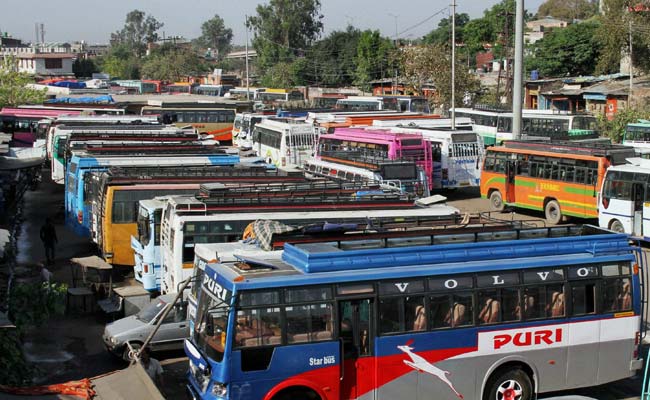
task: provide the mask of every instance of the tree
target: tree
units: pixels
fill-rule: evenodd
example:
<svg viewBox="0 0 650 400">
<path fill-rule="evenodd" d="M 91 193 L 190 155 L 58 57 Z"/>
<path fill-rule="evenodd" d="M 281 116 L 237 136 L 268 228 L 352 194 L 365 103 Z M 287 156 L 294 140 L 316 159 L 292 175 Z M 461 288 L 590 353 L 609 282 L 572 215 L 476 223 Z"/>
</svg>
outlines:
<svg viewBox="0 0 650 400">
<path fill-rule="evenodd" d="M 546 34 L 543 38 L 532 45 L 532 56 L 526 59 L 526 67 L 532 70 L 538 70 L 542 76 L 549 77 L 588 75 L 594 74 L 595 68 L 594 60 L 598 58 L 600 54 L 601 44 L 596 40 L 595 35 L 599 28 L 599 24 L 595 22 L 584 22 L 571 25 L 564 29 L 556 29 Z"/>
<path fill-rule="evenodd" d="M 537 18 L 542 18 L 549 16 L 568 21 L 588 19 L 597 14 L 597 3 L 586 0 L 546 0 L 539 8 L 537 14 Z"/>
<path fill-rule="evenodd" d="M 299 78 L 310 84 L 333 87 L 348 86 L 354 82 L 356 67 L 358 42 L 361 36 L 361 31 L 349 25 L 344 31 L 336 31 L 332 32 L 325 38 L 316 42 L 306 54 L 306 64 L 304 70 L 304 75 Z"/>
<path fill-rule="evenodd" d="M 74 62 L 72 68 L 76 78 L 85 77 L 91 77 L 93 73 L 98 72 L 98 68 L 96 64 L 92 59 L 86 58 L 77 58 Z"/>
<path fill-rule="evenodd" d="M 608 120 L 605 114 L 599 115 L 599 130 L 603 136 L 609 137 L 614 143 L 619 143 L 622 141 L 624 132 L 628 124 L 636 122 L 640 119 L 650 119 L 650 109 L 645 104 L 645 107 L 633 108 L 628 108 L 617 111 L 613 119 Z"/>
<path fill-rule="evenodd" d="M 169 44 L 160 47 L 147 57 L 141 67 L 141 73 L 144 78 L 157 80 L 178 81 L 180 78 L 205 72 L 210 69 L 202 63 L 200 58 L 191 49 L 183 48 L 178 48 L 173 45 Z"/>
<path fill-rule="evenodd" d="M 435 98 L 431 99 L 434 105 L 446 109 L 451 106 L 451 55 L 448 47 L 441 45 L 422 45 L 402 48 L 399 54 L 401 77 L 415 93 L 422 93 L 423 84 L 431 83 L 435 85 L 437 94 Z M 456 91 L 456 106 L 461 106 L 466 96 L 473 97 L 480 92 L 480 83 L 476 77 L 470 74 L 465 66 L 461 62 L 456 62 Z"/>
<path fill-rule="evenodd" d="M 157 30 L 161 28 L 164 24 L 156 20 L 153 16 L 149 15 L 142 11 L 138 10 L 133 10 L 127 14 L 125 24 L 121 30 L 111 34 L 111 44 L 125 44 L 130 51 L 137 57 L 141 57 L 145 54 L 147 44 L 158 40 Z"/>
<path fill-rule="evenodd" d="M 451 17 L 447 18 L 443 18 L 439 23 L 437 28 L 423 37 L 423 43 L 428 44 L 446 44 L 450 43 L 451 37 L 451 26 L 452 24 Z M 470 21 L 469 14 L 463 13 L 461 14 L 456 14 L 456 43 L 463 43 L 463 28 Z"/>
<path fill-rule="evenodd" d="M 289 63 L 298 56 L 303 54 L 318 37 L 323 28 L 322 20 L 323 16 L 320 12 L 321 0 L 270 0 L 268 4 L 259 4 L 256 9 L 257 15 L 247 18 L 247 25 L 254 32 L 253 44 L 258 56 L 257 63 L 263 73 L 278 62 Z"/>
<path fill-rule="evenodd" d="M 201 47 L 213 49 L 218 53 L 216 58 L 223 59 L 225 54 L 230 50 L 233 34 L 232 29 L 226 27 L 223 19 L 218 14 L 201 25 L 202 34 L 196 41 Z"/>
<path fill-rule="evenodd" d="M 46 97 L 47 90 L 38 90 L 26 86 L 34 82 L 33 77 L 29 74 L 18 71 L 18 63 L 16 59 L 12 57 L 6 57 L 0 66 L 0 108 L 5 107 L 14 107 L 19 105 L 32 104 L 42 104 Z"/>
<path fill-rule="evenodd" d="M 103 58 L 101 67 L 102 72 L 109 74 L 112 78 L 131 79 L 140 79 L 140 71 L 141 63 L 140 59 L 133 57 L 125 59 L 118 57 L 118 56 L 110 54 Z"/>
<path fill-rule="evenodd" d="M 383 77 L 392 75 L 392 70 L 390 60 L 394 47 L 390 39 L 381 36 L 379 31 L 367 30 L 361 33 L 357 47 L 355 79 L 355 84 L 359 86 L 365 91 L 370 91 L 369 82 Z"/>
</svg>

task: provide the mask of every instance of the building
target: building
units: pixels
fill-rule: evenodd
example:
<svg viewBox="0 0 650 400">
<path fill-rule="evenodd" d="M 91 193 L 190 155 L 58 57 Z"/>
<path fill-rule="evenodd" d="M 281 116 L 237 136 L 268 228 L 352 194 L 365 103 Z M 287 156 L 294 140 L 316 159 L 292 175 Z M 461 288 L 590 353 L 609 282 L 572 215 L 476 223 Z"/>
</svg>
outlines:
<svg viewBox="0 0 650 400">
<path fill-rule="evenodd" d="M 524 36 L 525 42 L 532 43 L 542 39 L 546 33 L 554 29 L 560 29 L 568 27 L 568 22 L 550 17 L 546 17 L 544 18 L 527 22 L 526 25 L 527 31 Z"/>
<path fill-rule="evenodd" d="M 48 77 L 75 77 L 72 68 L 73 62 L 77 55 L 73 54 L 71 50 L 71 45 L 67 43 L 40 43 L 29 45 L 23 44 L 21 40 L 9 38 L 6 34 L 2 41 L 2 46 L 0 49 L 0 58 L 13 57 L 17 60 L 18 71 L 28 73 L 43 78 Z"/>
</svg>

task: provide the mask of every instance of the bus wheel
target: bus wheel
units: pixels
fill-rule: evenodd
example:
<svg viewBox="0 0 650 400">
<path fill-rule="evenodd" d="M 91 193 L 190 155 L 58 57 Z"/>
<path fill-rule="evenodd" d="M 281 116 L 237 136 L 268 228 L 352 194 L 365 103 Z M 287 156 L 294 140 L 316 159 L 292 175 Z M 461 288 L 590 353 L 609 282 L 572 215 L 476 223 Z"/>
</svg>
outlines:
<svg viewBox="0 0 650 400">
<path fill-rule="evenodd" d="M 281 391 L 274 396 L 272 400 L 321 400 L 320 396 L 312 390 L 306 387 L 291 387 Z"/>
<path fill-rule="evenodd" d="M 492 211 L 502 212 L 505 208 L 505 205 L 503 201 L 501 193 L 497 190 L 495 190 L 490 194 L 489 198 L 490 204 Z"/>
<path fill-rule="evenodd" d="M 562 215 L 561 211 L 560 206 L 556 200 L 551 200 L 546 203 L 545 208 L 545 215 L 546 219 L 550 224 L 555 225 L 560 223 L 562 219 Z"/>
<path fill-rule="evenodd" d="M 611 224 L 610 225 L 610 230 L 611 230 L 618 233 L 624 233 L 624 228 L 621 222 L 617 220 L 613 220 Z"/>
<path fill-rule="evenodd" d="M 505 370 L 503 373 L 493 376 L 486 387 L 488 391 L 484 393 L 483 400 L 532 400 L 532 384 L 527 374 L 523 370 L 516 368 Z"/>
</svg>

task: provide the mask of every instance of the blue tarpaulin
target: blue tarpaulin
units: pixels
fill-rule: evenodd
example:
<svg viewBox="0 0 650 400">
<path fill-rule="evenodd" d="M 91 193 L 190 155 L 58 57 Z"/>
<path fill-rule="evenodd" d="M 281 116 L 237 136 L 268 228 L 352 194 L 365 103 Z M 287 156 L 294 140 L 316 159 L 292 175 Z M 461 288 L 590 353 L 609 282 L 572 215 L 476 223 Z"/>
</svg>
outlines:
<svg viewBox="0 0 650 400">
<path fill-rule="evenodd" d="M 74 89 L 82 89 L 86 88 L 86 84 L 84 82 L 68 81 L 60 81 L 58 82 L 50 83 L 49 86 L 64 87 Z"/>
<path fill-rule="evenodd" d="M 108 95 L 102 95 L 104 96 L 88 97 L 64 97 L 52 99 L 45 101 L 48 103 L 75 104 L 99 104 L 114 103 L 112 96 Z"/>
</svg>

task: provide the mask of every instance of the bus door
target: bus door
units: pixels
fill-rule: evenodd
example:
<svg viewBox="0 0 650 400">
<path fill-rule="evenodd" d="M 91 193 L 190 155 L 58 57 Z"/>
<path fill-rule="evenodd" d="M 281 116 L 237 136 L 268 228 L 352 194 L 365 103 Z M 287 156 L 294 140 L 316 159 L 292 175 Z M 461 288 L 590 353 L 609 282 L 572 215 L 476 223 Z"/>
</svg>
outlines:
<svg viewBox="0 0 650 400">
<path fill-rule="evenodd" d="M 338 302 L 339 322 L 339 336 L 342 360 L 340 375 L 341 376 L 340 395 L 341 399 L 355 399 L 367 393 L 372 393 L 375 386 L 375 361 L 373 349 L 374 339 L 373 315 L 374 299 L 370 298 L 343 300 Z"/>
<path fill-rule="evenodd" d="M 515 160 L 507 160 L 506 165 L 505 193 L 505 197 L 504 201 L 507 203 L 516 203 L 515 188 L 516 190 L 515 181 L 517 165 Z"/>
<path fill-rule="evenodd" d="M 644 202 L 646 185 L 644 183 L 634 182 L 632 189 L 632 198 L 634 210 L 632 231 L 634 235 L 641 236 L 646 232 L 650 232 L 643 229 L 644 217 L 648 218 L 646 209 L 647 209 Z"/>
</svg>

